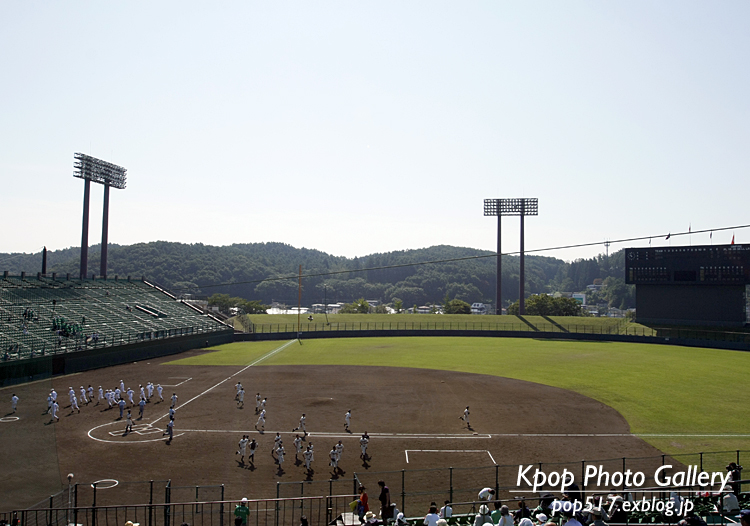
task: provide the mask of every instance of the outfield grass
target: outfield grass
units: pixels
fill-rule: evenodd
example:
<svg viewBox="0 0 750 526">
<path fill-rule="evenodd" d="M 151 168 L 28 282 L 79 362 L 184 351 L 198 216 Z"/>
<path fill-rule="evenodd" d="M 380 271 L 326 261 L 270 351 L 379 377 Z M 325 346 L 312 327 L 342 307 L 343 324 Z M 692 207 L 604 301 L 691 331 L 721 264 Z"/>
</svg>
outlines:
<svg viewBox="0 0 750 526">
<path fill-rule="evenodd" d="M 509 377 L 572 390 L 600 401 L 619 411 L 630 424 L 632 432 L 638 434 L 668 433 L 677 435 L 731 433 L 750 434 L 750 392 L 742 387 L 743 372 L 750 371 L 750 353 L 722 350 L 614 342 L 589 342 L 499 338 L 421 337 L 400 338 L 335 339 L 307 340 L 264 361 L 261 365 L 316 364 L 349 365 L 381 365 L 449 370 Z M 170 363 L 200 365 L 244 365 L 271 349 L 280 346 L 281 342 L 246 342 L 220 346 L 216 352 Z M 750 449 L 750 440 L 743 438 L 698 438 L 681 436 L 674 438 L 643 437 L 650 443 L 668 453 L 745 449 Z"/>
</svg>

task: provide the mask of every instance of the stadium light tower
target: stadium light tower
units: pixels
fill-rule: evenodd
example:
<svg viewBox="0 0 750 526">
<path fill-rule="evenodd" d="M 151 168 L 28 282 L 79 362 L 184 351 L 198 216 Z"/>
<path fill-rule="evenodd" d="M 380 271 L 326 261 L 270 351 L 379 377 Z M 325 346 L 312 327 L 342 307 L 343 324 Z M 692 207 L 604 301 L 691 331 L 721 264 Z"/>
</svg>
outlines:
<svg viewBox="0 0 750 526">
<path fill-rule="evenodd" d="M 524 217 L 528 215 L 538 216 L 538 198 L 506 198 L 504 199 L 484 199 L 484 216 L 497 216 L 498 220 L 497 235 L 497 249 L 496 272 L 497 276 L 496 297 L 496 314 L 502 314 L 501 291 L 501 216 L 520 216 L 520 248 L 519 297 L 519 314 L 525 314 L 524 288 L 525 284 L 524 265 Z"/>
<path fill-rule="evenodd" d="M 88 256 L 88 235 L 90 182 L 101 183 L 104 187 L 104 196 L 102 230 L 101 257 L 100 275 L 106 278 L 107 260 L 108 226 L 109 196 L 109 188 L 124 189 L 126 185 L 126 169 L 114 164 L 80 153 L 74 153 L 74 177 L 84 179 L 84 192 L 83 215 L 80 272 L 80 276 L 84 278 L 87 274 Z"/>
</svg>

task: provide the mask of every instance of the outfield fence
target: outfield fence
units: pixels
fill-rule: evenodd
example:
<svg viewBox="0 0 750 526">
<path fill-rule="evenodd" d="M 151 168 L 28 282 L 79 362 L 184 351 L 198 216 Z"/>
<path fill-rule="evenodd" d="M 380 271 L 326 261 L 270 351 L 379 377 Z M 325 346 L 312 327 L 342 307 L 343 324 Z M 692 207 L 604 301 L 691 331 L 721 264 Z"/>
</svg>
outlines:
<svg viewBox="0 0 750 526">
<path fill-rule="evenodd" d="M 0 514 L 0 523 L 12 526 L 122 526 L 128 520 L 143 526 L 178 526 L 184 523 L 194 526 L 233 526 L 236 501 L 196 501 L 190 502 L 159 504 L 69 506 L 31 509 Z M 249 512 L 246 526 L 277 526 L 298 524 L 302 515 L 307 517 L 311 526 L 326 526 L 342 514 L 350 511 L 349 503 L 357 496 L 353 495 L 336 495 L 280 499 L 260 499 L 247 501 Z"/>
<path fill-rule="evenodd" d="M 299 333 L 313 333 L 367 331 L 372 332 L 450 331 L 459 333 L 464 332 L 498 332 L 539 333 L 540 337 L 546 334 L 583 334 L 609 336 L 631 336 L 657 339 L 662 341 L 670 339 L 716 341 L 750 344 L 750 332 L 706 330 L 687 328 L 653 328 L 642 326 L 630 326 L 625 323 L 588 325 L 584 323 L 578 324 L 560 324 L 550 319 L 547 323 L 533 323 L 525 319 L 516 323 L 502 323 L 490 321 L 476 322 L 391 321 L 375 322 L 337 322 L 327 323 L 307 322 L 299 324 Z M 252 324 L 251 332 L 257 334 L 298 333 L 298 325 L 294 323 L 262 324 Z"/>
</svg>

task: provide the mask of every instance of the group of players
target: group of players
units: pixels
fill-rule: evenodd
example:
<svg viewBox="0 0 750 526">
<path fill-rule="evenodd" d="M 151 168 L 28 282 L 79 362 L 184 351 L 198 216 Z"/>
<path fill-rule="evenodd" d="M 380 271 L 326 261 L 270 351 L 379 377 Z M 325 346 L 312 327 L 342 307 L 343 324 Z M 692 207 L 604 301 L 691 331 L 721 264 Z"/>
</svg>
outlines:
<svg viewBox="0 0 750 526">
<path fill-rule="evenodd" d="M 119 408 L 120 414 L 119 418 L 123 418 L 125 409 L 129 403 L 131 408 L 139 405 L 139 414 L 142 419 L 146 403 L 151 402 L 155 390 L 160 402 L 164 401 L 163 394 L 163 386 L 149 382 L 145 385 L 139 385 L 139 403 L 134 402 L 135 391 L 131 387 L 126 388 L 124 383 L 121 379 L 119 385 L 112 389 L 104 389 L 99 385 L 98 394 L 95 401 L 95 390 L 91 384 L 86 388 L 81 384 L 78 394 L 71 385 L 68 392 L 69 400 L 70 414 L 79 413 L 82 405 L 88 405 L 95 402 L 96 407 L 104 402 L 108 405 L 107 409 Z M 60 406 L 58 402 L 58 394 L 53 387 L 47 397 L 47 410 L 44 414 L 51 414 L 53 421 L 59 421 Z M 126 431 L 133 427 L 130 417 L 130 410 L 128 410 L 128 424 Z"/>
<path fill-rule="evenodd" d="M 308 442 L 303 451 L 303 442 L 307 440 L 308 433 L 306 429 L 306 414 L 302 413 L 298 424 L 291 432 L 301 431 L 302 435 L 296 434 L 293 442 L 295 450 L 295 463 L 299 465 L 301 453 L 308 477 L 313 474 L 312 463 L 314 459 L 314 446 L 312 442 Z M 250 440 L 249 435 L 243 435 L 238 444 L 238 449 L 235 454 L 240 456 L 240 465 L 244 465 L 246 455 L 254 467 L 254 456 L 258 448 L 258 444 L 255 439 Z M 277 431 L 271 451 L 271 455 L 278 466 L 279 475 L 284 472 L 283 467 L 286 454 L 281 434 Z M 343 442 L 339 440 L 332 448 L 328 455 L 333 474 L 336 475 L 344 473 L 339 465 L 344 448 Z M 259 416 L 254 428 L 263 433 L 265 425 L 267 398 L 263 397 L 257 392 L 255 413 Z M 360 458 L 365 461 L 370 459 L 367 450 L 370 438 L 366 431 L 359 440 L 361 452 Z M 235 400 L 240 408 L 244 408 L 244 400 L 245 390 L 239 381 L 235 386 L 236 390 Z M 350 429 L 352 414 L 352 410 L 347 410 L 344 416 L 344 430 L 351 433 Z"/>
</svg>

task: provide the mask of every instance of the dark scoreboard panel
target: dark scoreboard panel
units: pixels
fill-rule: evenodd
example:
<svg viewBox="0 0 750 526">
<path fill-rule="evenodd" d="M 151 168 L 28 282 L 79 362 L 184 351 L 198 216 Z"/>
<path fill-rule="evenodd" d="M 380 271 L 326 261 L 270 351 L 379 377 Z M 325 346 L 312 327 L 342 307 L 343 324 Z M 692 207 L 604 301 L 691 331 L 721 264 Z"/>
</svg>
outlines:
<svg viewBox="0 0 750 526">
<path fill-rule="evenodd" d="M 626 283 L 630 284 L 717 285 L 750 285 L 750 245 L 711 245 L 709 246 L 694 246 L 647 248 L 629 248 L 625 252 Z"/>
</svg>

